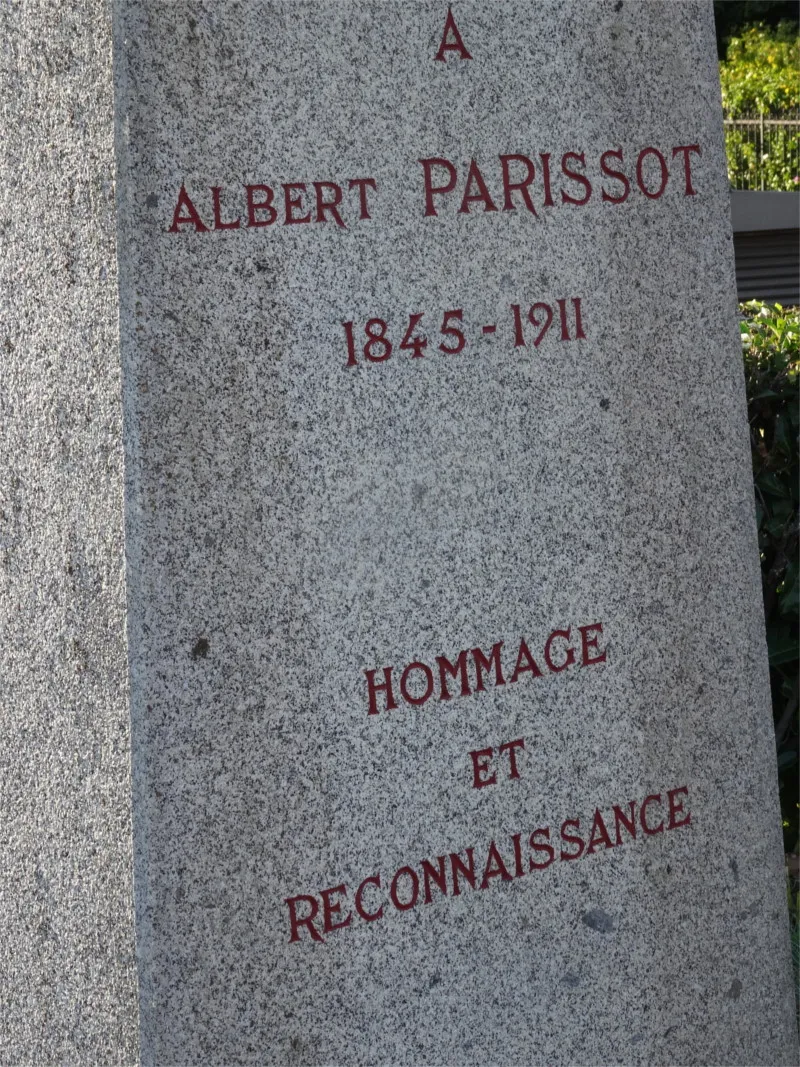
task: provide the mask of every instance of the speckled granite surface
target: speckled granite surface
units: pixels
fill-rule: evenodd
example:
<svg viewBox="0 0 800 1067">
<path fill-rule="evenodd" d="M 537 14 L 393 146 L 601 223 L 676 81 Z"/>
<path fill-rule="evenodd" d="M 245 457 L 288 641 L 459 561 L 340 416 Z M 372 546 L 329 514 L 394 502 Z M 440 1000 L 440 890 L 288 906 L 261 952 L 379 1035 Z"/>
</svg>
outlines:
<svg viewBox="0 0 800 1067">
<path fill-rule="evenodd" d="M 0 289 L 0 840 L 0 1062 L 11 1065 L 135 1063 L 138 1053 L 138 1014 L 134 943 L 123 531 L 123 464 L 114 196 L 114 154 L 111 14 L 101 2 L 0 4 Z"/>
<path fill-rule="evenodd" d="M 794 1064 L 796 1057 L 775 777 L 711 5 L 703 3 L 472 3 L 287 3 L 125 3 L 113 9 L 120 327 L 116 338 L 109 33 L 105 8 L 8 7 L 3 15 L 24 45 L 7 66 L 7 114 L 47 116 L 19 130 L 6 153 L 9 287 L 30 271 L 4 353 L 3 522 L 3 817 L 12 828 L 4 889 L 4 1050 L 20 1061 L 142 1062 L 148 1064 Z M 131 861 L 122 565 L 120 432 L 124 440 L 133 838 Z M 52 184 L 18 209 L 26 167 Z M 131 862 L 135 881 L 137 973 L 132 963 Z"/>
<path fill-rule="evenodd" d="M 770 726 L 711 5 L 461 3 L 446 31 L 446 4 L 125 4 L 120 13 L 119 114 L 122 144 L 123 317 L 138 905 L 144 1059 L 155 1062 L 396 1063 L 789 1063 L 794 1053 Z M 606 845 L 594 815 L 660 795 L 646 810 L 654 828 L 676 787 L 692 822 Z M 569 628 L 577 662 L 561 672 L 544 665 L 547 635 Z M 477 874 L 455 894 L 452 854 L 472 847 Z M 504 686 L 489 663 L 478 693 L 474 648 L 487 655 L 500 640 Z M 594 659 L 583 668 L 577 628 L 600 622 Z M 516 671 L 522 637 L 543 677 Z M 524 738 L 515 778 L 499 744 Z M 565 820 L 579 818 L 582 844 L 562 844 Z M 549 646 L 556 668 L 569 659 L 565 636 Z M 438 656 L 455 665 L 442 701 Z"/>
</svg>

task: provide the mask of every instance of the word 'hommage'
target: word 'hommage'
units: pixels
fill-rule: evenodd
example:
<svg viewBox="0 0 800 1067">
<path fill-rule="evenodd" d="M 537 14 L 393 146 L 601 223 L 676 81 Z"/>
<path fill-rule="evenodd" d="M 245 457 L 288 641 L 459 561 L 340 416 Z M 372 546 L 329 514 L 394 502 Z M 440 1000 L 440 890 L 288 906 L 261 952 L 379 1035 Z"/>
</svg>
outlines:
<svg viewBox="0 0 800 1067">
<path fill-rule="evenodd" d="M 539 827 L 529 834 L 517 833 L 510 836 L 504 856 L 493 839 L 484 850 L 486 857 L 476 864 L 475 847 L 398 868 L 391 878 L 384 879 L 380 872 L 364 878 L 352 894 L 352 908 L 348 903 L 349 887 L 344 883 L 320 890 L 318 894 L 302 894 L 284 899 L 289 912 L 290 943 L 301 941 L 301 928 L 313 941 L 324 942 L 324 935 L 350 925 L 354 918 L 371 923 L 383 918 L 386 904 L 390 903 L 399 912 L 409 911 L 421 903 L 428 905 L 434 901 L 433 886 L 444 898 L 460 896 L 463 887 L 485 891 L 496 878 L 508 882 L 545 869 L 555 862 L 569 862 L 590 856 L 599 849 L 611 849 L 627 843 L 622 831 L 635 841 L 640 829 L 647 838 L 691 824 L 691 814 L 682 807 L 689 787 L 681 786 L 662 793 L 649 794 L 639 803 L 634 799 L 622 805 L 615 804 L 606 816 L 596 807 L 590 826 L 582 832 L 580 818 L 565 819 L 556 833 L 548 826 Z M 530 851 L 527 856 L 523 854 L 523 837 Z"/>
<path fill-rule="evenodd" d="M 501 653 L 505 642 L 497 641 L 488 654 L 478 647 L 461 650 L 453 661 L 442 655 L 435 656 L 436 671 L 423 661 L 414 661 L 399 672 L 396 686 L 393 665 L 382 668 L 383 682 L 376 681 L 377 668 L 364 670 L 368 689 L 369 715 L 379 714 L 378 698 L 380 694 L 386 711 L 397 710 L 397 694 L 405 702 L 413 706 L 421 706 L 434 696 L 440 701 L 447 701 L 454 695 L 466 696 L 485 691 L 487 680 L 496 687 L 506 685 L 506 673 L 510 684 L 517 683 L 525 674 L 538 679 L 544 675 L 524 638 L 519 641 L 514 659 L 506 658 L 505 670 Z M 579 662 L 582 667 L 598 665 L 606 662 L 606 651 L 599 648 L 599 641 L 604 629 L 601 622 L 575 627 L 580 637 L 573 638 L 572 627 L 552 631 L 544 643 L 542 661 L 549 673 L 560 673 Z M 457 681 L 458 694 L 451 692 L 449 685 Z"/>
</svg>

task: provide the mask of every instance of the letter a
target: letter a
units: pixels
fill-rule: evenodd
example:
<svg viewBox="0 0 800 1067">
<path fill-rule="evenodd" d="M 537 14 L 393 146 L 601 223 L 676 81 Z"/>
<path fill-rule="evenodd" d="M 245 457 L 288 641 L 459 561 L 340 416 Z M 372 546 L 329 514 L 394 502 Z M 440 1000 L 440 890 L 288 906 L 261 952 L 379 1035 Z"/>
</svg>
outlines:
<svg viewBox="0 0 800 1067">
<path fill-rule="evenodd" d="M 471 54 L 467 50 L 456 24 L 451 9 L 448 8 L 444 31 L 439 50 L 435 57 L 435 61 L 445 61 L 445 53 L 451 51 L 457 52 L 462 59 L 472 59 Z M 453 39 L 448 39 L 451 34 Z"/>
<path fill-rule="evenodd" d="M 175 210 L 172 224 L 168 231 L 171 233 L 178 233 L 180 225 L 189 224 L 194 225 L 196 232 L 207 232 L 207 228 L 202 221 L 184 186 L 182 184 Z M 184 208 L 188 214 L 180 214 Z"/>
</svg>

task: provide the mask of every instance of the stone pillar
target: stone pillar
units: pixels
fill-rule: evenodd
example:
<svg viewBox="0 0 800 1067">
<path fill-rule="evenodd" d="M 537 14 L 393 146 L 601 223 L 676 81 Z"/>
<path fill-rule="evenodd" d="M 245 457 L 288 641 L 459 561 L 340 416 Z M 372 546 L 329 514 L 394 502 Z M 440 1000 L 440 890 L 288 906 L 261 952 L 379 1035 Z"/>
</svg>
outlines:
<svg viewBox="0 0 800 1067">
<path fill-rule="evenodd" d="M 126 1 L 114 7 L 114 114 L 108 13 L 102 6 L 3 11 L 19 51 L 5 76 L 14 131 L 6 151 L 3 267 L 15 298 L 2 367 L 4 574 L 0 595 L 8 825 L 13 827 L 3 900 L 11 1001 L 6 1045 L 17 1059 L 182 1063 L 795 1063 L 797 1057 L 770 709 L 712 12 L 710 3 L 174 3 Z M 131 886 L 135 886 L 136 967 L 132 957 Z"/>
</svg>

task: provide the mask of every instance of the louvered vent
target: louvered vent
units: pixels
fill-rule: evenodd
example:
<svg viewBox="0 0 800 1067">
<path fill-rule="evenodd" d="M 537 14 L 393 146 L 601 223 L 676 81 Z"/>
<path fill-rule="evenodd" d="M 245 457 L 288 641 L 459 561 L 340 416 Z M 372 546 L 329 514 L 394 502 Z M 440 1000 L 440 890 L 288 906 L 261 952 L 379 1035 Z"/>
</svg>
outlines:
<svg viewBox="0 0 800 1067">
<path fill-rule="evenodd" d="M 737 288 L 739 300 L 759 299 L 779 303 L 785 306 L 800 304 L 800 231 L 796 229 L 738 233 L 734 233 L 734 242 Z"/>
</svg>

